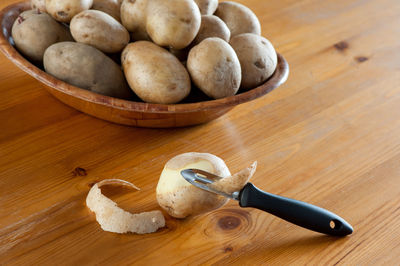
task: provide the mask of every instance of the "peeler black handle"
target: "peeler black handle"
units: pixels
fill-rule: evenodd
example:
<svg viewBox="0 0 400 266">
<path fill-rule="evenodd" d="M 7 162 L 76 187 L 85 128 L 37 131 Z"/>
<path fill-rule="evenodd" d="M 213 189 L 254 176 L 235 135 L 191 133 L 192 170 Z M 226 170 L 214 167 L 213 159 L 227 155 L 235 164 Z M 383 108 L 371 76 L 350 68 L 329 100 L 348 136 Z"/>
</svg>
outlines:
<svg viewBox="0 0 400 266">
<path fill-rule="evenodd" d="M 345 236 L 351 234 L 353 230 L 352 226 L 339 216 L 331 212 L 311 204 L 279 196 L 262 191 L 249 182 L 240 192 L 239 197 L 239 203 L 241 207 L 253 207 L 267 212 L 294 224 L 317 232 L 335 236 Z"/>
</svg>

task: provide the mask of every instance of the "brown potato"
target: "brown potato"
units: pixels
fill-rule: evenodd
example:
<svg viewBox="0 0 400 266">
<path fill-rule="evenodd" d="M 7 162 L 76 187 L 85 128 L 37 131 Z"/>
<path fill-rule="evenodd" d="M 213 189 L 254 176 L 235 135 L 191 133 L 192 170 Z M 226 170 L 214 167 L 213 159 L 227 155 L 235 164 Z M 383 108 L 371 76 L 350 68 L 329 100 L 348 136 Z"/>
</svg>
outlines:
<svg viewBox="0 0 400 266">
<path fill-rule="evenodd" d="M 241 65 L 242 73 L 241 89 L 249 89 L 257 87 L 266 81 L 275 71 L 277 64 L 277 54 L 272 44 L 265 38 L 255 34 L 248 33 L 234 36 L 230 42 L 238 57 Z"/>
<path fill-rule="evenodd" d="M 143 101 L 151 103 L 168 104 L 173 104 L 179 102 L 189 95 L 191 87 L 191 83 L 189 75 L 182 63 L 174 56 L 166 50 L 149 41 L 139 41 L 129 44 L 123 51 L 121 58 L 123 69 L 128 82 L 131 88 Z"/>
<path fill-rule="evenodd" d="M 230 38 L 230 31 L 229 29 L 223 21 L 219 18 L 215 16 L 211 15 L 203 15 L 201 18 L 201 26 L 199 31 L 197 35 L 192 44 L 194 45 L 198 44 L 202 41 L 207 38 L 213 37 L 217 37 L 229 42 Z"/>
<path fill-rule="evenodd" d="M 18 16 L 12 27 L 12 37 L 18 50 L 24 55 L 35 62 L 41 62 L 46 49 L 53 44 L 62 41 L 72 41 L 73 39 L 68 29 L 56 21 L 49 15 L 45 13 L 39 13 L 33 10 L 22 12 L 19 16 Z"/>
<path fill-rule="evenodd" d="M 200 9 L 201 15 L 213 15 L 216 10 L 218 6 L 218 0 L 195 0 L 195 1 L 199 8 Z"/>
<path fill-rule="evenodd" d="M 186 65 L 187 58 L 190 51 L 194 46 L 198 44 L 202 41 L 207 38 L 213 37 L 217 37 L 229 42 L 230 38 L 230 32 L 228 28 L 224 22 L 216 16 L 210 15 L 201 16 L 201 25 L 198 33 L 196 37 L 191 44 L 183 49 L 177 49 L 169 48 L 169 51 L 174 55 L 182 62 Z"/>
<path fill-rule="evenodd" d="M 91 45 L 104 52 L 109 53 L 114 53 L 122 51 L 124 47 L 128 44 L 130 39 L 129 32 L 116 20 L 111 16 L 101 11 L 95 10 L 86 10 L 75 16 L 71 21 L 70 28 L 72 35 L 77 42 L 79 42 Z"/>
<path fill-rule="evenodd" d="M 96 10 L 98 10 L 108 14 L 118 21 L 119 22 L 121 21 L 120 17 L 120 13 L 121 5 L 118 0 L 93 0 L 93 4 L 91 9 Z"/>
<path fill-rule="evenodd" d="M 226 1 L 228 2 L 223 2 L 219 3 L 218 7 L 215 13 L 215 15 L 222 19 L 226 24 L 230 30 L 231 34 L 231 37 L 244 33 L 253 33 L 261 36 L 261 26 L 259 21 L 257 17 L 250 9 L 243 5 L 238 3 L 232 2 Z"/>
<path fill-rule="evenodd" d="M 45 0 L 31 0 L 31 7 L 34 11 L 35 10 L 42 12 L 46 12 L 46 5 Z"/>
<path fill-rule="evenodd" d="M 147 0 L 138 0 L 134 1 L 130 0 L 124 0 L 121 5 L 121 21 L 123 25 L 128 31 L 132 33 L 132 40 L 151 40 L 147 33 L 146 28 L 146 16 Z"/>
<path fill-rule="evenodd" d="M 119 65 L 118 65 L 99 50 L 91 46 L 85 44 L 72 42 L 62 42 L 50 46 L 45 52 L 43 61 L 46 72 L 61 80 L 78 87 L 104 95 L 114 97 L 125 99 L 131 98 L 132 93 L 127 84 L 123 74 Z"/>
<path fill-rule="evenodd" d="M 93 4 L 93 0 L 46 0 L 46 7 L 47 11 L 52 17 L 58 21 L 62 22 L 69 23 L 75 15 L 83 11 L 91 8 Z"/>
<path fill-rule="evenodd" d="M 149 35 L 154 42 L 160 46 L 164 46 L 171 47 L 178 50 L 187 47 L 195 38 L 199 30 L 201 22 L 201 15 L 199 9 L 193 0 L 176 0 L 172 1 L 158 0 L 148 0 L 146 16 L 147 17 L 146 24 L 146 28 Z"/>
<path fill-rule="evenodd" d="M 224 161 L 220 158 L 212 154 L 191 152 L 178 155 L 167 162 L 161 174 L 156 190 L 156 195 L 157 201 L 162 208 L 170 215 L 177 218 L 184 218 L 190 215 L 196 215 L 211 211 L 221 207 L 227 203 L 228 199 L 207 191 L 197 188 L 185 180 L 181 174 L 181 170 L 192 169 L 199 169 L 221 177 L 208 186 L 228 194 L 240 191 L 255 173 L 257 162 L 255 162 L 249 167 L 233 175 L 231 175 L 229 170 Z"/>
<path fill-rule="evenodd" d="M 212 98 L 217 99 L 235 95 L 239 88 L 241 81 L 241 69 L 239 60 L 233 48 L 225 41 L 219 38 L 207 38 L 198 45 L 191 49 L 187 62 L 187 67 L 194 83 L 207 95 Z"/>
<path fill-rule="evenodd" d="M 228 178 L 231 174 L 224 161 L 220 158 L 212 154 L 191 152 L 178 155 L 167 162 L 161 174 L 156 190 L 157 203 L 170 215 L 177 218 L 184 218 L 190 215 L 196 215 L 216 209 L 226 204 L 228 199 L 197 188 L 189 183 L 182 177 L 180 172 L 185 169 L 195 168 L 203 170 L 224 178 Z"/>
</svg>

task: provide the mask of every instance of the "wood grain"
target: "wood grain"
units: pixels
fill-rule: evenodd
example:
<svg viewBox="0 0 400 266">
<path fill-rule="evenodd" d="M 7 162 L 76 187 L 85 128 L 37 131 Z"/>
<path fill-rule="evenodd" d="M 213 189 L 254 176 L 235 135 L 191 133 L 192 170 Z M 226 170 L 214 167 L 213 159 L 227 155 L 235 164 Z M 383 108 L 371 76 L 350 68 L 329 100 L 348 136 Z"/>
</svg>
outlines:
<svg viewBox="0 0 400 266">
<path fill-rule="evenodd" d="M 179 129 L 143 129 L 120 126 L 90 117 L 62 104 L 42 89 L 41 84 L 20 70 L 4 57 L 0 59 L 0 264 L 71 265 L 81 264 L 196 265 L 202 264 L 233 265 L 335 265 L 397 265 L 400 257 L 400 111 L 400 29 L 399 25 L 400 5 L 397 0 L 326 0 L 282 0 L 261 1 L 249 0 L 241 2 L 252 8 L 261 19 L 264 34 L 285 57 L 291 66 L 291 75 L 287 83 L 267 96 L 237 107 L 223 117 L 204 125 Z M 256 210 L 239 208 L 234 201 L 221 209 L 205 215 L 178 220 L 167 217 L 167 227 L 154 234 L 146 235 L 118 235 L 102 231 L 83 202 L 92 183 L 105 178 L 122 178 L 130 181 L 143 189 L 139 192 L 111 188 L 104 192 L 129 211 L 156 210 L 155 187 L 164 164 L 172 156 L 188 151 L 209 152 L 224 158 L 233 173 L 256 159 L 259 166 L 253 181 L 257 186 L 270 192 L 310 202 L 339 214 L 353 225 L 355 232 L 347 238 L 334 238 L 307 231 Z M 17 1 L 0 1 L 0 8 Z"/>
</svg>

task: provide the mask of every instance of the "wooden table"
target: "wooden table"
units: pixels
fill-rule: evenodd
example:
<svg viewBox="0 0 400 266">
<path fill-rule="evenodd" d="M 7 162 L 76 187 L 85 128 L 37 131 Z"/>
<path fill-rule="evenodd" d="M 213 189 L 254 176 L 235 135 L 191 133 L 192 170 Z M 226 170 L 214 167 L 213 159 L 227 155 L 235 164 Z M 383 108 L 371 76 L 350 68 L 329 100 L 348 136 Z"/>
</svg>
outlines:
<svg viewBox="0 0 400 266">
<path fill-rule="evenodd" d="M 396 0 L 303 0 L 271 0 L 267 1 L 241 0 L 258 14 L 262 23 L 263 33 L 287 59 L 292 69 L 288 82 L 269 95 L 249 104 L 244 104 L 218 120 L 201 126 L 181 129 L 157 130 L 126 127 L 104 122 L 81 113 L 61 103 L 46 92 L 36 80 L 25 74 L 4 57 L 0 59 L 0 264 L 147 264 L 162 265 L 179 264 L 334 264 L 382 264 L 391 265 L 399 263 L 400 251 L 400 2 Z M 166 161 L 175 155 L 189 151 L 208 152 L 222 157 L 233 172 L 249 165 L 251 161 L 258 160 L 259 166 L 253 181 L 257 186 L 274 193 L 306 201 L 328 209 L 342 216 L 354 226 L 355 231 L 351 236 L 343 238 L 330 237 L 302 229 L 257 210 L 239 208 L 234 201 L 221 209 L 205 215 L 178 221 L 167 216 L 167 227 L 151 235 L 121 235 L 103 232 L 85 205 L 85 198 L 93 182 L 108 178 L 123 178 L 142 188 L 140 192 L 110 188 L 104 192 L 128 211 L 141 211 L 157 209 L 155 190 L 159 175 Z M 0 8 L 17 1 L 2 0 Z"/>
</svg>

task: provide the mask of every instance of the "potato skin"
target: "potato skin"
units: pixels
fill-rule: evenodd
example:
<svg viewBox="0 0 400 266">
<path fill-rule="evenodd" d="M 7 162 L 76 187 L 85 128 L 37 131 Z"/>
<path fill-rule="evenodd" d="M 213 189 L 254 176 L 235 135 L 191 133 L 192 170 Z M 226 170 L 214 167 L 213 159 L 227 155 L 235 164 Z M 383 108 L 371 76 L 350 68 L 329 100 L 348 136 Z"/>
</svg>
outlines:
<svg viewBox="0 0 400 266">
<path fill-rule="evenodd" d="M 242 76 L 241 89 L 250 89 L 258 86 L 265 82 L 275 71 L 277 64 L 277 54 L 272 44 L 265 38 L 255 34 L 247 33 L 238 35 L 232 38 L 230 42 L 238 57 L 242 68 Z"/>
<path fill-rule="evenodd" d="M 29 10 L 20 14 L 14 23 L 12 29 L 12 34 L 15 44 L 19 51 L 31 60 L 35 62 L 41 62 L 46 49 L 53 44 L 62 41 L 72 41 L 73 39 L 68 29 L 56 21 L 49 15 L 45 13 L 39 13 L 33 10 Z"/>
<path fill-rule="evenodd" d="M 239 60 L 233 48 L 226 42 L 219 38 L 209 38 L 204 40 L 190 51 L 187 62 L 187 67 L 194 83 L 207 95 L 212 98 L 217 99 L 235 95 L 239 88 L 241 81 L 241 68 Z"/>
<path fill-rule="evenodd" d="M 223 2 L 219 3 L 218 7 L 214 15 L 215 15 L 222 19 L 227 25 L 231 32 L 231 37 L 244 33 L 253 33 L 261 36 L 261 26 L 259 21 L 256 15 L 250 9 L 243 5 L 238 3 L 232 2 L 226 1 L 228 2 Z"/>
<path fill-rule="evenodd" d="M 126 81 L 120 68 L 117 64 L 100 51 L 93 47 L 85 44 L 72 42 L 62 42 L 50 46 L 45 52 L 43 61 L 46 72 L 61 80 L 78 87 L 98 93 L 103 95 L 125 99 L 131 98 L 132 93 L 128 87 Z"/>
<path fill-rule="evenodd" d="M 215 16 L 211 15 L 203 15 L 201 18 L 201 26 L 199 31 L 197 35 L 192 44 L 193 45 L 199 44 L 202 41 L 207 38 L 213 37 L 217 37 L 222 39 L 227 42 L 229 42 L 230 38 L 230 31 L 229 29 L 223 21 L 219 18 Z"/>
<path fill-rule="evenodd" d="M 139 41 L 130 44 L 125 48 L 121 56 L 121 59 L 124 72 L 131 89 L 144 101 L 149 103 L 170 104 L 178 103 L 190 94 L 191 84 L 189 75 L 185 68 L 176 57 L 171 54 L 166 50 L 149 41 Z"/>
<path fill-rule="evenodd" d="M 216 10 L 218 6 L 218 0 L 195 0 L 195 1 L 199 8 L 200 9 L 201 15 L 213 15 Z"/>
<path fill-rule="evenodd" d="M 128 44 L 130 37 L 128 31 L 116 20 L 111 16 L 101 11 L 95 10 L 86 10 L 76 15 L 71 21 L 70 28 L 72 35 L 77 42 L 79 42 L 91 45 L 106 53 L 114 53 L 122 51 L 124 47 Z"/>
<path fill-rule="evenodd" d="M 98 10 L 108 14 L 118 21 L 119 22 L 121 21 L 120 16 L 120 11 L 121 5 L 118 0 L 93 0 L 93 4 L 91 9 L 96 10 Z"/>
<path fill-rule="evenodd" d="M 41 12 L 46 12 L 46 5 L 45 0 L 31 0 L 31 7 L 32 9 L 37 11 L 37 10 Z"/>
<path fill-rule="evenodd" d="M 74 16 L 82 11 L 87 10 L 91 8 L 93 4 L 93 0 L 46 0 L 46 8 L 48 13 L 55 19 L 60 22 L 69 23 Z"/>
<path fill-rule="evenodd" d="M 137 41 L 138 40 L 151 40 L 147 33 L 146 28 L 146 16 L 147 0 L 138 0 L 134 1 L 130 0 L 124 0 L 121 5 L 121 20 L 122 24 L 128 31 L 132 33 L 132 39 Z"/>
<path fill-rule="evenodd" d="M 153 41 L 160 46 L 164 46 L 171 47 L 178 50 L 187 47 L 195 38 L 200 28 L 201 20 L 201 15 L 198 7 L 193 0 L 148 0 L 146 15 L 147 18 L 146 23 L 146 30 Z"/>
<path fill-rule="evenodd" d="M 177 49 L 169 48 L 169 51 L 174 55 L 185 65 L 186 65 L 187 58 L 190 51 L 194 46 L 198 44 L 202 41 L 207 38 L 213 37 L 217 37 L 222 39 L 228 43 L 230 39 L 230 32 L 228 28 L 224 22 L 219 18 L 213 15 L 202 15 L 201 18 L 201 25 L 199 31 L 197 35 L 190 45 L 182 49 Z"/>
</svg>

